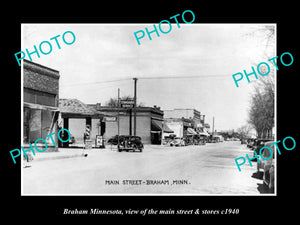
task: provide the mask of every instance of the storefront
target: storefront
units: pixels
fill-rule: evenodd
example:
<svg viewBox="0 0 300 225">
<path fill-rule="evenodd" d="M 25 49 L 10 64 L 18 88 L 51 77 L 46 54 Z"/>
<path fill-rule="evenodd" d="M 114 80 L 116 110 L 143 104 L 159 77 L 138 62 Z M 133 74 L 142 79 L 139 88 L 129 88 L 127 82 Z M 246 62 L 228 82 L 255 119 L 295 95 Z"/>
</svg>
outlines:
<svg viewBox="0 0 300 225">
<path fill-rule="evenodd" d="M 136 107 L 136 136 L 141 137 L 143 144 L 160 144 L 161 138 L 161 130 L 163 119 L 163 111 L 159 107 L 153 106 L 155 107 Z M 104 115 L 104 118 L 117 118 L 114 120 L 109 120 L 105 121 L 105 130 L 103 133 L 106 140 L 118 134 L 118 124 L 119 126 L 119 135 L 129 135 L 131 128 L 131 134 L 134 135 L 134 113 L 130 114 L 130 110 L 125 108 L 103 106 L 99 103 L 96 104 L 88 104 L 89 107 Z M 129 118 L 131 114 L 131 119 Z M 119 119 L 119 124 L 118 121 L 118 117 Z"/>
<path fill-rule="evenodd" d="M 58 151 L 57 144 L 55 147 L 50 137 L 44 138 L 48 135 L 54 132 L 57 133 L 57 122 L 59 114 L 58 102 L 59 84 L 59 72 L 44 66 L 23 59 L 23 147 L 29 146 L 28 143 L 33 143 L 40 138 L 46 139 L 48 147 L 48 151 Z M 53 136 L 55 143 L 58 143 L 57 135 Z M 38 142 L 38 146 L 43 146 L 43 142 Z"/>
<path fill-rule="evenodd" d="M 84 103 L 77 99 L 59 99 L 59 107 L 61 114 L 62 122 L 61 126 L 64 128 L 69 130 L 71 134 L 71 141 L 64 143 L 63 147 L 81 147 L 81 148 L 85 146 L 84 139 L 84 134 L 88 126 L 89 132 L 89 139 L 91 142 L 92 147 L 97 147 L 96 140 L 98 136 L 102 136 L 105 130 L 105 123 L 101 122 L 103 118 L 103 115 L 89 107 Z"/>
</svg>

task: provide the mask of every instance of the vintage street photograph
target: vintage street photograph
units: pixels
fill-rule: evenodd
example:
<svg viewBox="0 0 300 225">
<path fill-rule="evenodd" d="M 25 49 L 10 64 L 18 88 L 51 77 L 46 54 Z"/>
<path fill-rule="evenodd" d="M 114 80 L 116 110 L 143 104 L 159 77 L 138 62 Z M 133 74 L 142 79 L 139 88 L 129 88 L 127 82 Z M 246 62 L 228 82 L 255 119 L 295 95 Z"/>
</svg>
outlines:
<svg viewBox="0 0 300 225">
<path fill-rule="evenodd" d="M 178 19 L 180 26 L 173 21 L 169 23 L 103 24 L 98 23 L 50 24 L 38 24 L 22 23 L 21 28 L 21 73 L 22 143 L 23 149 L 21 168 L 21 195 L 92 195 L 180 195 L 213 196 L 217 195 L 242 196 L 277 195 L 277 154 L 272 143 L 276 141 L 276 71 L 275 60 L 279 65 L 281 53 L 276 52 L 277 26 L 273 23 L 188 23 Z"/>
</svg>

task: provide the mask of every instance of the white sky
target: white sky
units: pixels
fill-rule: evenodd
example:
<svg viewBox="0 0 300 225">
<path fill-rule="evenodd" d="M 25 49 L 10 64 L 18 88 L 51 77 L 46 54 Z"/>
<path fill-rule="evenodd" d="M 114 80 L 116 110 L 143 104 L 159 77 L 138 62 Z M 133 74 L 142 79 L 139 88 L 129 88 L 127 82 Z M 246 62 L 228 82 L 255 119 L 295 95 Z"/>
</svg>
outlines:
<svg viewBox="0 0 300 225">
<path fill-rule="evenodd" d="M 49 55 L 43 55 L 39 58 L 32 54 L 33 62 L 58 70 L 60 74 L 60 98 L 76 98 L 86 103 L 105 103 L 111 97 L 117 97 L 117 89 L 121 88 L 121 95 L 133 95 L 133 77 L 138 77 L 137 100 L 148 106 L 158 105 L 163 109 L 184 108 L 194 108 L 206 115 L 206 120 L 212 127 L 212 117 L 215 116 L 215 129 L 220 130 L 235 129 L 246 124 L 251 92 L 255 81 L 247 83 L 246 79 L 240 82 L 239 89 L 235 85 L 232 75 L 245 70 L 251 72 L 251 67 L 276 55 L 275 50 L 271 49 L 272 55 L 266 58 L 266 38 L 263 29 L 265 25 L 257 24 L 187 24 L 180 23 L 180 29 L 173 23 L 171 32 L 167 34 L 160 33 L 160 38 L 154 32 L 150 41 L 147 36 L 140 40 L 141 45 L 137 44 L 133 33 L 139 30 L 153 29 L 153 24 L 22 24 L 23 36 L 22 51 L 28 50 L 33 52 L 33 45 L 39 46 L 42 41 L 51 41 L 53 49 Z M 64 44 L 61 38 L 58 38 L 61 48 L 57 49 L 55 42 L 49 39 L 59 34 L 61 35 L 66 31 L 72 31 L 76 36 L 76 41 L 71 45 Z M 159 79 L 170 76 L 182 78 L 170 79 Z M 163 30 L 168 30 L 166 26 Z"/>
</svg>

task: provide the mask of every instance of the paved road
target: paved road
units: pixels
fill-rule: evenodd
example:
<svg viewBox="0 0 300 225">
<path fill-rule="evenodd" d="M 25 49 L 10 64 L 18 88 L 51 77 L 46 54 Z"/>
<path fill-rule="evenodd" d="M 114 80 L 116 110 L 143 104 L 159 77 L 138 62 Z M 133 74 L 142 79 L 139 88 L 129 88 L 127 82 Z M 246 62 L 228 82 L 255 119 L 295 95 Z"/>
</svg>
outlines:
<svg viewBox="0 0 300 225">
<path fill-rule="evenodd" d="M 203 195 L 216 194 L 220 194 L 233 195 L 237 194 L 246 195 L 259 194 L 258 185 L 263 182 L 250 176 L 256 171 L 256 163 L 251 167 L 247 164 L 243 165 L 241 173 L 238 170 L 234 161 L 235 157 L 245 156 L 246 152 L 252 154 L 246 146 L 236 142 L 211 143 L 204 146 L 169 147 L 147 145 L 142 153 L 136 152 L 120 152 L 113 151 L 109 148 L 90 152 L 88 157 L 81 157 L 41 161 L 33 161 L 30 168 L 23 169 L 23 194 L 72 194 L 162 194 L 199 194 Z"/>
</svg>

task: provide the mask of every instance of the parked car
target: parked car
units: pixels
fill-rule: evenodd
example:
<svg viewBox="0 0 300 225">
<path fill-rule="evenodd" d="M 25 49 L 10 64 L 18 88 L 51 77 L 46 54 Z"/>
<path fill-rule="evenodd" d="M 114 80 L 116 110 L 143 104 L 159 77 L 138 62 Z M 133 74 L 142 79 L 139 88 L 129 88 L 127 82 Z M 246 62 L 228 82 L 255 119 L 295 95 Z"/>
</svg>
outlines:
<svg viewBox="0 0 300 225">
<path fill-rule="evenodd" d="M 256 145 L 254 145 L 254 151 L 255 151 L 258 156 L 259 154 L 259 152 L 262 147 L 265 146 L 265 143 L 272 140 L 268 139 L 258 139 L 256 143 Z M 253 157 L 255 156 L 253 152 Z"/>
<path fill-rule="evenodd" d="M 244 138 L 241 139 L 241 144 L 247 144 L 246 139 Z"/>
<path fill-rule="evenodd" d="M 141 142 L 141 137 L 137 136 L 122 135 L 121 137 L 120 135 L 119 142 L 120 142 L 118 150 L 119 152 L 123 151 L 127 151 L 127 152 L 131 150 L 133 151 L 140 150 L 138 151 L 142 152 L 144 147 L 142 141 Z"/>
<path fill-rule="evenodd" d="M 118 135 L 116 135 L 108 139 L 107 143 L 114 145 L 117 145 L 118 143 Z M 125 135 L 120 135 L 119 137 L 120 139 Z"/>
<path fill-rule="evenodd" d="M 170 142 L 170 146 L 185 146 L 186 144 L 184 138 L 176 137 L 175 137 L 173 141 Z"/>
<path fill-rule="evenodd" d="M 252 145 L 250 147 L 251 150 L 255 150 L 257 148 L 258 140 L 259 139 L 254 139 Z"/>
<path fill-rule="evenodd" d="M 261 168 L 263 171 L 263 181 L 268 187 L 271 192 L 275 191 L 274 190 L 274 176 L 275 164 L 274 155 L 275 149 L 274 145 L 271 146 L 270 144 L 275 142 L 271 141 L 268 141 L 263 143 L 263 146 L 268 146 L 272 151 L 272 156 L 270 159 L 271 153 L 268 148 L 266 148 L 262 150 L 261 154 L 263 157 L 264 158 L 269 160 L 265 160 L 259 155 L 258 155 L 260 162 L 261 163 L 257 163 L 257 171 L 259 172 Z"/>
<path fill-rule="evenodd" d="M 248 139 L 247 142 L 247 147 L 251 149 L 253 147 L 255 139 L 251 138 L 252 139 Z"/>
</svg>

